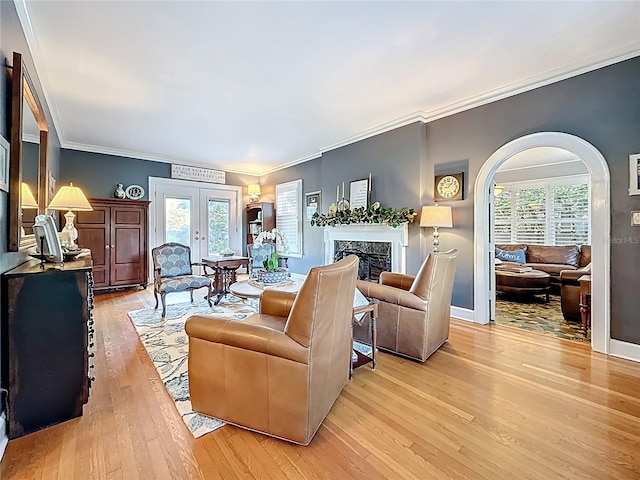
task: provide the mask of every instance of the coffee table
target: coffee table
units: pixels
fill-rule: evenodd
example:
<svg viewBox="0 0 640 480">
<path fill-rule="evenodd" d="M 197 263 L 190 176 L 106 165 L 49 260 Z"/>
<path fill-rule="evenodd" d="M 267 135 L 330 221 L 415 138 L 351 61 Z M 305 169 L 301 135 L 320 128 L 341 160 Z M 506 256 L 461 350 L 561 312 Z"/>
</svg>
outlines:
<svg viewBox="0 0 640 480">
<path fill-rule="evenodd" d="M 304 281 L 303 279 L 290 279 L 289 281 L 278 284 L 271 285 L 265 284 L 252 280 L 244 280 L 231 284 L 229 288 L 229 292 L 241 298 L 259 298 L 265 290 L 276 290 L 293 293 L 297 293 Z"/>
<path fill-rule="evenodd" d="M 546 295 L 546 302 L 549 302 L 550 276 L 548 273 L 541 271 L 535 269 L 527 272 L 515 272 L 504 270 L 499 270 L 497 267 L 495 271 L 496 277 L 496 290 L 509 293 L 524 294 L 538 294 L 542 293 Z"/>
</svg>

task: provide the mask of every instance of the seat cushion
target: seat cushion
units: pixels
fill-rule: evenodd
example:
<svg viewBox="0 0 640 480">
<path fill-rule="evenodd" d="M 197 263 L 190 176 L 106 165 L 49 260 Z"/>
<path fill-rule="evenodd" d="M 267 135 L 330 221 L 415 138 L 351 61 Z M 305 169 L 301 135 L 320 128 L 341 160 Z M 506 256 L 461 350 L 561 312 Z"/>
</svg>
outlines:
<svg viewBox="0 0 640 480">
<path fill-rule="evenodd" d="M 159 289 L 160 292 L 170 293 L 171 292 L 175 292 L 204 287 L 210 285 L 211 281 L 209 278 L 203 276 L 189 275 L 185 275 L 181 276 L 171 277 L 162 280 Z"/>
</svg>

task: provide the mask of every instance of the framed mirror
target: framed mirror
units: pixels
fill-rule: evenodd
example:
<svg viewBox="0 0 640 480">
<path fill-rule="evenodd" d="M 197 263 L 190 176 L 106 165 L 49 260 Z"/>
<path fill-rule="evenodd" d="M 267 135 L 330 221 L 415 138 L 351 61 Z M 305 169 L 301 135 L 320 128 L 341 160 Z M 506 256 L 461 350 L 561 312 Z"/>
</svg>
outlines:
<svg viewBox="0 0 640 480">
<path fill-rule="evenodd" d="M 47 158 L 48 127 L 45 114 L 27 71 L 23 64 L 21 54 L 13 52 L 13 68 L 11 72 L 12 97 L 11 104 L 11 124 L 8 216 L 9 220 L 9 234 L 8 251 L 17 251 L 35 244 L 32 229 L 34 215 L 45 213 L 48 201 L 47 182 L 48 169 Z M 34 198 L 24 191 L 25 185 Z"/>
</svg>

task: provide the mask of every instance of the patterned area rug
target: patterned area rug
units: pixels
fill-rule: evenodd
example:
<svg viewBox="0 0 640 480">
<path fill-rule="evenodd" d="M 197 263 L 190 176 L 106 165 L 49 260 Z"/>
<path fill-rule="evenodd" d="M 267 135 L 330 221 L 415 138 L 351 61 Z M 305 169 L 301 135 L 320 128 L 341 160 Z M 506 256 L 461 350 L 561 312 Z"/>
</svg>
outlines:
<svg viewBox="0 0 640 480">
<path fill-rule="evenodd" d="M 585 336 L 582 332 L 581 323 L 566 322 L 561 311 L 559 295 L 550 295 L 550 300 L 547 304 L 542 295 L 523 297 L 512 296 L 504 294 L 498 294 L 496 301 L 496 324 L 514 327 L 526 330 L 555 336 L 563 339 L 579 341 L 591 341 L 590 332 Z"/>
<path fill-rule="evenodd" d="M 192 304 L 188 302 L 167 306 L 167 314 L 165 319 L 161 319 L 161 309 L 144 309 L 127 313 L 136 329 L 166 388 L 173 399 L 180 415 L 192 434 L 197 438 L 224 425 L 222 421 L 196 413 L 192 409 L 190 400 L 187 368 L 188 338 L 184 330 L 185 322 L 191 315 L 213 313 L 220 316 L 241 320 L 257 311 L 257 304 L 246 302 L 232 295 L 225 296 L 218 306 L 210 307 L 201 295 L 195 295 L 201 297 Z"/>
</svg>

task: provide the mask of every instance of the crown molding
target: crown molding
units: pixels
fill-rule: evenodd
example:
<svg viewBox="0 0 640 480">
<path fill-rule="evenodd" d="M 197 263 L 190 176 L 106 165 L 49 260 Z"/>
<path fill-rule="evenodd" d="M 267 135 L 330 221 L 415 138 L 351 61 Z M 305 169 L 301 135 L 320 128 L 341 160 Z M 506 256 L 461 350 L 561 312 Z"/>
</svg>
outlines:
<svg viewBox="0 0 640 480">
<path fill-rule="evenodd" d="M 314 159 L 322 157 L 322 152 L 313 154 L 281 165 L 272 169 L 263 172 L 258 175 L 263 176 L 271 174 L 280 170 L 282 170 Z"/>
<path fill-rule="evenodd" d="M 64 132 L 57 105 L 53 96 L 49 94 L 47 86 L 50 84 L 50 80 L 38 38 L 33 28 L 31 21 L 28 7 L 25 0 L 13 0 L 21 26 L 25 35 L 27 46 L 32 58 L 35 71 L 31 76 L 33 80 L 34 76 L 42 90 L 44 97 L 44 101 L 51 116 L 54 128 L 61 143 L 64 138 Z"/>
<path fill-rule="evenodd" d="M 125 150 L 79 143 L 75 142 L 61 142 L 61 147 L 65 149 L 79 151 L 109 155 L 136 159 L 141 160 L 146 160 L 164 163 L 175 164 L 205 168 L 222 170 L 229 173 L 233 173 L 243 175 L 250 175 L 258 177 L 261 175 L 255 172 L 225 168 L 218 165 L 199 163 L 182 159 L 178 159 L 160 156 L 131 150 Z"/>
</svg>

